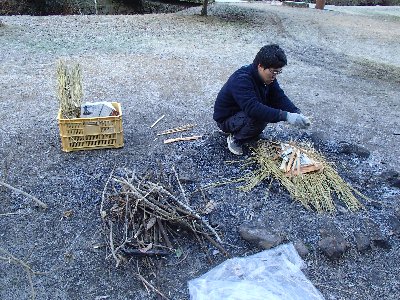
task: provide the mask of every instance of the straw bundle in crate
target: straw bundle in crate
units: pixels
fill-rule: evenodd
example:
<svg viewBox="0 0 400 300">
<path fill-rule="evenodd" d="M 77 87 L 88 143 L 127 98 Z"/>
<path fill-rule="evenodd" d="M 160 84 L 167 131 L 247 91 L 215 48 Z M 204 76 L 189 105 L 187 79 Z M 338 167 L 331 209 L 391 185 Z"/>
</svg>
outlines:
<svg viewBox="0 0 400 300">
<path fill-rule="evenodd" d="M 290 143 L 293 149 L 293 153 L 301 154 L 306 154 L 313 163 L 314 169 L 309 173 L 310 165 L 304 167 L 304 171 L 293 164 L 292 167 L 287 164 L 282 169 L 282 148 L 280 143 L 274 143 L 263 141 L 258 144 L 254 150 L 254 154 L 249 160 L 257 165 L 257 169 L 244 178 L 245 184 L 239 188 L 245 191 L 249 191 L 265 179 L 269 178 L 277 180 L 289 193 L 293 199 L 299 201 L 304 206 L 309 209 L 314 209 L 319 212 L 325 211 L 332 212 L 336 210 L 334 201 L 334 197 L 344 203 L 349 210 L 354 211 L 362 208 L 362 205 L 355 196 L 355 194 L 365 199 L 369 199 L 356 190 L 343 180 L 331 164 L 326 161 L 324 157 L 309 145 L 302 145 L 300 146 Z"/>
<path fill-rule="evenodd" d="M 67 66 L 64 61 L 60 61 L 57 68 L 58 92 L 58 98 L 62 117 L 70 119 L 79 117 L 82 100 L 82 82 L 81 69 L 79 63 L 71 67 Z"/>
</svg>

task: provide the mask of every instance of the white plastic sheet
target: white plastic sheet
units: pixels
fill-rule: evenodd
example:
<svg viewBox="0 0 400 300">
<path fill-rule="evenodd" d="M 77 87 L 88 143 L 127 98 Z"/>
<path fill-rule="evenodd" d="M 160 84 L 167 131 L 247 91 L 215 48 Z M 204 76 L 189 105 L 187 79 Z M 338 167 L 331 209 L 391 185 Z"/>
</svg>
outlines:
<svg viewBox="0 0 400 300">
<path fill-rule="evenodd" d="M 300 270 L 305 267 L 304 263 L 292 244 L 285 244 L 272 249 L 261 252 L 248 257 L 230 259 L 219 265 L 197 279 L 192 280 L 188 283 L 191 300 L 281 300 L 320 300 L 324 299 L 320 293 Z"/>
</svg>

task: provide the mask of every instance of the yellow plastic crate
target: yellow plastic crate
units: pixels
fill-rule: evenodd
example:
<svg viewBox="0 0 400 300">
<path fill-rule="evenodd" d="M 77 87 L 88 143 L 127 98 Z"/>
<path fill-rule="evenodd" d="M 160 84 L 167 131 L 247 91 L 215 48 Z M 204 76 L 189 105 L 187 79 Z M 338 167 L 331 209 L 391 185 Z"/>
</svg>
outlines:
<svg viewBox="0 0 400 300">
<path fill-rule="evenodd" d="M 112 148 L 119 148 L 123 147 L 122 111 L 120 103 L 112 102 L 112 104 L 119 113 L 118 116 L 99 117 L 89 118 L 79 118 L 65 119 L 61 117 L 61 111 L 58 112 L 58 117 L 57 117 L 61 138 L 62 150 L 66 152 L 82 150 L 86 150 Z"/>
</svg>

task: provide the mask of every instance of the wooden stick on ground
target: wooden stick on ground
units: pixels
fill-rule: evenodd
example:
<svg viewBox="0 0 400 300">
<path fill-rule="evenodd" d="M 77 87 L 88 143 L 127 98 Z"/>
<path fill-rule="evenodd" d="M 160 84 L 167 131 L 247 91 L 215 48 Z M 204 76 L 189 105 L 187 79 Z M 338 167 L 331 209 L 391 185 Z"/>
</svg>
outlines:
<svg viewBox="0 0 400 300">
<path fill-rule="evenodd" d="M 157 222 L 162 236 L 167 245 L 167 246 L 169 249 L 173 249 L 172 243 L 171 243 L 169 239 L 166 231 L 163 225 L 162 226 L 162 221 L 158 218 L 157 217 Z"/>
<path fill-rule="evenodd" d="M 24 215 L 27 213 L 13 212 L 7 212 L 9 213 L 4 213 L 0 214 L 0 217 L 4 216 L 19 215 Z"/>
<path fill-rule="evenodd" d="M 113 224 L 111 220 L 109 220 L 110 232 L 109 236 L 111 252 L 112 252 L 112 256 L 113 256 L 116 262 L 116 267 L 118 267 L 120 263 L 120 259 L 117 258 L 114 245 L 113 239 L 113 235 L 112 224 Z"/>
<path fill-rule="evenodd" d="M 167 144 L 180 141 L 191 141 L 200 139 L 203 136 L 190 136 L 186 137 L 181 137 L 168 139 L 164 140 L 164 144 Z"/>
<path fill-rule="evenodd" d="M 196 124 L 187 124 L 185 125 L 169 129 L 157 134 L 157 136 L 170 134 L 175 133 L 186 131 L 187 131 L 193 128 Z"/>
<path fill-rule="evenodd" d="M 106 211 L 103 210 L 104 203 L 106 195 L 106 191 L 109 183 L 113 175 L 114 169 L 115 168 L 113 168 L 110 174 L 110 175 L 107 180 L 103 190 L 102 193 L 102 198 L 100 206 L 100 215 L 103 220 L 106 216 Z"/>
<path fill-rule="evenodd" d="M 141 274 L 137 273 L 136 275 L 142 282 L 145 286 L 147 288 L 149 288 L 155 292 L 159 295 L 164 299 L 168 299 L 167 297 L 156 288 L 144 278 Z"/>
<path fill-rule="evenodd" d="M 176 178 L 177 181 L 183 197 L 185 201 L 186 204 L 189 205 L 189 203 L 184 190 L 182 186 L 178 175 L 176 170 L 174 166 L 172 166 L 172 169 Z"/>
<path fill-rule="evenodd" d="M 31 199 L 39 206 L 45 209 L 49 208 L 48 207 L 47 204 L 46 204 L 35 197 L 23 191 L 8 184 L 4 182 L 0 181 L 0 185 L 4 186 L 5 187 L 21 194 Z"/>
<path fill-rule="evenodd" d="M 34 271 L 27 263 L 20 259 L 14 256 L 6 250 L 0 247 L 0 252 L 4 253 L 7 257 L 0 256 L 0 260 L 3 260 L 11 262 L 12 261 L 16 263 L 21 265 L 25 270 L 27 274 L 30 286 L 31 292 L 31 299 L 35 299 L 36 298 L 36 294 L 34 288 L 32 279 L 32 275 L 44 275 L 45 273 Z"/>
<path fill-rule="evenodd" d="M 166 116 L 164 115 L 163 115 L 153 123 L 150 127 L 151 128 L 152 128 L 160 121 Z"/>
<path fill-rule="evenodd" d="M 170 195 L 178 204 L 182 206 L 187 210 L 189 211 L 192 216 L 199 220 L 213 233 L 216 238 L 218 242 L 222 244 L 222 241 L 218 234 L 212 226 L 210 226 L 210 225 L 205 218 L 203 218 L 194 211 L 187 203 L 186 197 L 184 193 L 183 194 L 184 198 L 186 203 L 184 203 L 177 198 L 170 194 Z M 177 175 L 174 168 L 173 169 L 175 173 L 175 175 L 176 177 Z M 179 180 L 177 176 L 177 178 L 177 179 L 179 183 Z"/>
</svg>

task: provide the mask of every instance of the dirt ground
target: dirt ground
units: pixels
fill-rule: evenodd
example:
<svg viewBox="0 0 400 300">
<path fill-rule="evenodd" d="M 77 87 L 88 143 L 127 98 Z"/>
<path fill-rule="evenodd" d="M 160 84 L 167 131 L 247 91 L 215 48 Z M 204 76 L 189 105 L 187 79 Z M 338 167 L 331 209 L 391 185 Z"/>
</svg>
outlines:
<svg viewBox="0 0 400 300">
<path fill-rule="evenodd" d="M 225 161 L 236 160 L 226 149 L 225 137 L 219 134 L 212 119 L 213 102 L 220 88 L 232 72 L 242 65 L 250 63 L 261 46 L 270 43 L 279 43 L 286 51 L 289 63 L 278 80 L 287 94 L 312 120 L 311 129 L 301 132 L 282 124 L 268 126 L 267 131 L 274 140 L 313 140 L 330 161 L 335 162 L 339 172 L 347 182 L 374 200 L 365 204 L 364 210 L 352 214 L 341 207 L 336 214 L 317 214 L 292 201 L 287 193 L 276 184 L 266 196 L 267 183 L 248 193 L 238 192 L 235 184 L 207 189 L 205 199 L 192 198 L 194 207 L 203 207 L 206 199 L 215 201 L 217 205 L 208 217 L 222 235 L 231 257 L 248 255 L 261 250 L 240 239 L 236 226 L 246 223 L 260 225 L 285 235 L 287 242 L 303 241 L 311 252 L 305 259 L 305 274 L 327 299 L 400 299 L 400 274 L 398 264 L 400 257 L 400 192 L 386 180 L 388 170 L 398 177 L 400 101 L 400 19 L 397 15 L 351 14 L 342 11 L 303 9 L 257 3 L 211 4 L 208 17 L 199 17 L 200 7 L 173 14 L 122 16 L 55 16 L 47 17 L 13 16 L 1 17 L 0 36 L 0 137 L 0 180 L 21 189 L 48 204 L 48 210 L 40 209 L 29 199 L 6 188 L 0 188 L 0 299 L 29 299 L 32 295 L 26 270 L 19 262 L 7 260 L 11 255 L 28 263 L 32 270 L 45 273 L 31 275 L 36 299 L 157 299 L 155 292 L 148 293 L 136 276 L 137 262 L 133 259 L 118 268 L 110 256 L 99 207 L 103 189 L 112 170 L 130 169 L 140 174 L 161 169 L 170 174 L 173 166 L 187 179 L 184 187 L 188 195 L 198 187 L 239 176 L 245 171 Z M 61 58 L 73 63 L 79 62 L 83 70 L 84 101 L 118 101 L 122 105 L 125 146 L 120 149 L 65 153 L 61 151 L 57 122 L 56 65 Z M 170 299 L 189 299 L 187 281 L 201 275 L 226 259 L 210 245 L 211 263 L 195 239 L 183 232 L 178 247 L 183 250 L 183 256 L 174 255 L 148 263 L 156 272 L 140 271 Z M 350 250 L 340 260 L 330 261 L 318 249 L 320 230 L 329 223 L 338 228 L 350 245 Z M 157 132 L 188 123 L 198 124 L 191 133 L 204 136 L 199 141 L 164 145 Z M 370 230 L 364 224 L 373 222 L 387 243 L 386 247 L 374 246 L 362 254 L 355 248 L 354 233 Z M 369 158 L 339 152 L 344 141 L 370 150 Z M 163 114 L 164 119 L 153 128 L 149 126 Z"/>
</svg>

